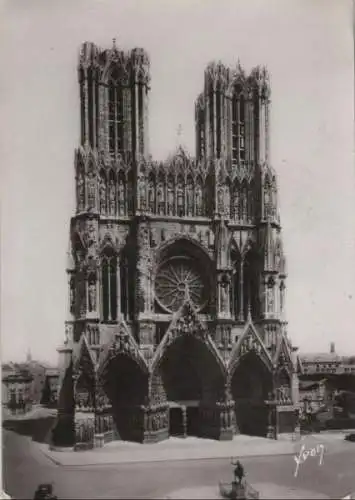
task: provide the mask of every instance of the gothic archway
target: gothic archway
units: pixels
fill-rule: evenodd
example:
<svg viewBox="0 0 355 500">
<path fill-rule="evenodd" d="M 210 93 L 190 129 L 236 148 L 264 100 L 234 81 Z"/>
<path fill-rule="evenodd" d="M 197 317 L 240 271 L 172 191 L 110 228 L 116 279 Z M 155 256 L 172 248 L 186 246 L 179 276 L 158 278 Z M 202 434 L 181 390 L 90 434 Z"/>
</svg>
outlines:
<svg viewBox="0 0 355 500">
<path fill-rule="evenodd" d="M 190 334 L 185 334 L 175 339 L 171 345 L 166 349 L 154 370 L 156 374 L 160 377 L 164 396 L 170 407 L 170 434 L 180 433 L 177 428 L 181 430 L 185 426 L 184 433 L 190 435 L 195 435 L 212 438 L 217 436 L 220 424 L 216 407 L 216 403 L 223 400 L 224 395 L 225 379 L 224 373 L 216 358 L 203 341 Z"/>
<path fill-rule="evenodd" d="M 116 431 L 116 439 L 142 442 L 144 429 L 143 422 L 143 413 L 141 407 L 146 403 L 148 396 L 148 373 L 143 370 L 136 361 L 123 352 L 118 354 L 108 362 L 103 375 L 103 388 L 109 400 L 112 411 L 113 420 Z"/>
<path fill-rule="evenodd" d="M 272 374 L 263 361 L 254 352 L 250 352 L 242 357 L 236 367 L 232 375 L 231 382 L 231 392 L 235 403 L 236 423 L 240 433 L 266 437 L 267 433 L 268 419 L 268 407 L 266 403 L 272 390 Z"/>
</svg>

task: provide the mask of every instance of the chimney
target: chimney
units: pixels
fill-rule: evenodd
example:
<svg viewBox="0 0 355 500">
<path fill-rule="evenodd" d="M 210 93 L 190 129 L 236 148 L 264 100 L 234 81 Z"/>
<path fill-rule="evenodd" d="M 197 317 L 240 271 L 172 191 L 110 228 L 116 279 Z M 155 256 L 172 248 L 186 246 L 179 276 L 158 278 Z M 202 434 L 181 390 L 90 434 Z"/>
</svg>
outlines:
<svg viewBox="0 0 355 500">
<path fill-rule="evenodd" d="M 335 344 L 336 343 L 332 342 L 330 344 L 330 353 L 335 353 Z"/>
</svg>

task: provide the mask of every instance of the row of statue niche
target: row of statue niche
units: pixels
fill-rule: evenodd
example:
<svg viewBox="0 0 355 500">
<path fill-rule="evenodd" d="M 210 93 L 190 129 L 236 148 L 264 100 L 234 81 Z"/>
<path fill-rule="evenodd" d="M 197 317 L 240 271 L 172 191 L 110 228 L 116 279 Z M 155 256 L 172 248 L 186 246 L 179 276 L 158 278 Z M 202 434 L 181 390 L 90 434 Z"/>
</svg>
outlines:
<svg viewBox="0 0 355 500">
<path fill-rule="evenodd" d="M 93 440 L 95 431 L 93 423 L 91 420 L 86 420 L 83 422 L 81 422 L 76 425 L 76 441 L 81 443 L 85 443 L 90 442 Z"/>
<path fill-rule="evenodd" d="M 100 212 L 104 214 L 108 211 L 111 215 L 116 213 L 116 185 L 115 180 L 111 179 L 108 185 L 106 184 L 105 180 L 101 178 L 100 181 L 99 191 L 100 207 Z M 125 202 L 126 198 L 125 187 L 123 179 L 119 179 L 118 184 L 117 193 L 118 209 L 119 213 L 124 213 L 125 209 Z M 107 190 L 108 192 L 108 200 L 107 197 Z"/>
<path fill-rule="evenodd" d="M 219 188 L 217 194 L 217 205 L 219 213 L 227 213 L 231 212 L 236 219 L 243 218 L 253 215 L 253 203 L 254 195 L 253 191 L 246 188 L 241 190 L 235 190 L 232 194 L 232 204 L 230 201 L 231 197 L 229 188 Z M 120 177 L 116 194 L 116 184 L 114 178 L 109 181 L 108 186 L 104 179 L 100 178 L 99 192 L 100 206 L 100 212 L 104 214 L 108 213 L 112 214 L 116 214 L 116 197 L 117 195 L 118 207 L 119 213 L 124 213 L 126 197 L 124 180 Z M 139 190 L 140 208 L 144 210 L 156 211 L 156 201 L 158 213 L 165 214 L 165 192 L 164 185 L 158 185 L 157 190 L 152 182 L 147 185 L 145 179 L 139 180 Z M 201 186 L 194 186 L 189 183 L 186 187 L 186 211 L 188 215 L 193 215 L 194 209 L 197 215 L 203 212 L 203 192 Z M 276 212 L 276 205 L 273 193 L 275 192 L 270 188 L 265 186 L 264 193 L 264 197 L 265 217 L 275 216 Z M 85 209 L 85 182 L 83 176 L 79 176 L 77 185 L 78 193 L 78 206 L 79 210 Z M 169 183 L 167 187 L 167 214 L 174 214 L 174 210 L 175 192 L 173 184 Z M 95 208 L 95 178 L 88 179 L 88 204 L 89 208 Z M 176 195 L 177 207 L 185 207 L 185 191 L 183 185 L 179 184 L 176 188 Z"/>
<path fill-rule="evenodd" d="M 94 175 L 90 175 L 88 179 L 87 188 L 88 197 L 87 195 L 88 203 L 88 208 L 95 208 L 96 196 L 96 183 Z M 85 181 L 83 175 L 79 175 L 77 182 L 77 189 L 78 207 L 79 211 L 85 209 Z"/>
<path fill-rule="evenodd" d="M 174 215 L 175 211 L 175 198 L 178 212 L 185 208 L 185 198 L 186 200 L 186 211 L 187 215 L 202 215 L 203 211 L 203 192 L 201 186 L 194 186 L 190 184 L 186 185 L 186 199 L 185 196 L 185 191 L 182 184 L 178 184 L 175 191 L 173 183 L 168 183 L 166 193 L 164 184 L 157 185 L 157 189 L 152 181 L 147 186 L 144 179 L 140 179 L 138 193 L 139 191 L 139 201 L 141 210 L 148 210 L 152 212 L 157 212 L 162 215 Z"/>
</svg>

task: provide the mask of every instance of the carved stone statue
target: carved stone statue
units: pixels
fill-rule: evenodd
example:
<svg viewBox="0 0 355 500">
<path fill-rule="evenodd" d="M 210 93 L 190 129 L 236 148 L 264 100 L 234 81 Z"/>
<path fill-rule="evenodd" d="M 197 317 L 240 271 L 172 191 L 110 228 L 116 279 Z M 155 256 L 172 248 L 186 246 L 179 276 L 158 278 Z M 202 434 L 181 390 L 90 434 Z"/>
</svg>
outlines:
<svg viewBox="0 0 355 500">
<path fill-rule="evenodd" d="M 77 180 L 78 199 L 78 207 L 79 211 L 84 209 L 85 205 L 85 191 L 84 180 L 82 175 L 79 175 L 78 182 Z"/>
<path fill-rule="evenodd" d="M 96 284 L 92 282 L 92 283 L 89 284 L 88 296 L 89 300 L 89 312 L 97 311 L 96 310 Z"/>
<path fill-rule="evenodd" d="M 174 210 L 174 194 L 172 186 L 169 186 L 168 189 L 168 214 L 171 215 L 173 214 Z"/>
<path fill-rule="evenodd" d="M 106 185 L 104 179 L 100 179 L 100 209 L 101 213 L 106 214 Z"/>
<path fill-rule="evenodd" d="M 195 211 L 196 215 L 202 215 L 202 191 L 200 186 L 198 186 L 196 187 L 195 196 Z"/>
<path fill-rule="evenodd" d="M 267 292 L 268 311 L 269 312 L 274 312 L 274 288 L 272 287 L 268 287 Z"/>
<path fill-rule="evenodd" d="M 125 210 L 125 194 L 124 185 L 122 179 L 119 181 L 118 192 L 118 197 L 119 211 L 120 215 L 123 215 Z"/>
<path fill-rule="evenodd" d="M 222 189 L 218 189 L 217 196 L 217 207 L 218 213 L 223 214 L 224 212 L 224 200 L 223 191 Z"/>
<path fill-rule="evenodd" d="M 116 210 L 116 201 L 115 184 L 114 180 L 111 180 L 110 183 L 109 197 L 110 207 L 110 214 L 113 215 L 115 214 Z"/>
</svg>

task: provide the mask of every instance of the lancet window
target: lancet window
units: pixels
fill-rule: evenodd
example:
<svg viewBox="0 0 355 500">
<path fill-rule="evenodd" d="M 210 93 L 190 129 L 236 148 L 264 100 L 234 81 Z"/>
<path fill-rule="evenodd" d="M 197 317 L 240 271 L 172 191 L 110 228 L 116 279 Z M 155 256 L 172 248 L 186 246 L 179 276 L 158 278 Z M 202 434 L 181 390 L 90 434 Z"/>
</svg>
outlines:
<svg viewBox="0 0 355 500">
<path fill-rule="evenodd" d="M 110 250 L 106 250 L 101 259 L 101 282 L 102 304 L 102 320 L 106 322 L 109 321 L 117 321 L 117 256 Z"/>
<path fill-rule="evenodd" d="M 122 88 L 117 83 L 115 79 L 116 74 L 114 74 L 110 81 L 108 91 L 108 113 L 109 135 L 109 150 L 112 155 L 116 155 L 122 151 L 123 147 L 123 133 L 124 129 L 123 125 L 123 99 Z"/>
<path fill-rule="evenodd" d="M 235 95 L 232 102 L 232 161 L 237 162 L 245 160 L 245 101 L 244 96 L 240 94 L 241 95 Z"/>
</svg>

